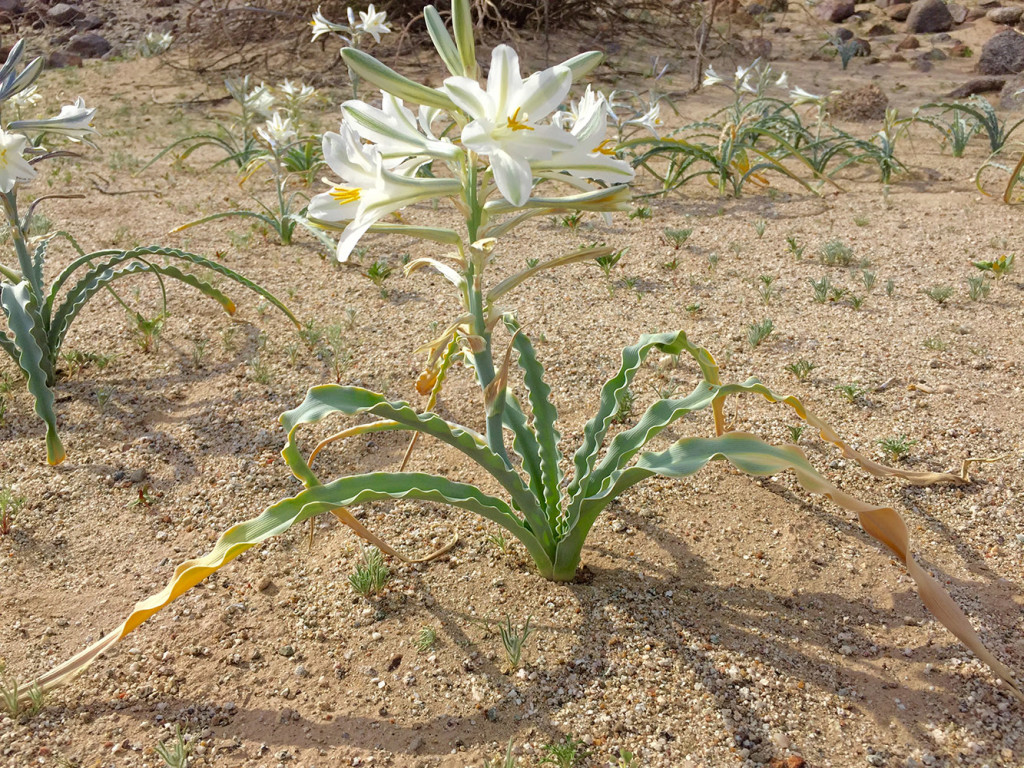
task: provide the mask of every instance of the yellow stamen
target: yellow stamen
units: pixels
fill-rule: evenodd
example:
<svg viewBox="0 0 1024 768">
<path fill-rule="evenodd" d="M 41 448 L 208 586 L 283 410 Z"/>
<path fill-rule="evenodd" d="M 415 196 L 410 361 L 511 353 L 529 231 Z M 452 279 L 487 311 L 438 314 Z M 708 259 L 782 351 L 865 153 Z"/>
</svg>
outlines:
<svg viewBox="0 0 1024 768">
<path fill-rule="evenodd" d="M 615 145 L 616 147 L 616 142 L 611 139 L 606 139 L 597 147 L 596 151 L 599 153 L 610 156 L 616 156 Z"/>
<path fill-rule="evenodd" d="M 347 188 L 335 186 L 329 193 L 331 197 L 341 205 L 356 201 L 360 199 L 360 188 Z"/>
<path fill-rule="evenodd" d="M 528 130 L 533 131 L 534 128 L 520 121 L 519 118 L 521 107 L 516 109 L 512 116 L 507 119 L 507 127 L 513 131 Z"/>
</svg>

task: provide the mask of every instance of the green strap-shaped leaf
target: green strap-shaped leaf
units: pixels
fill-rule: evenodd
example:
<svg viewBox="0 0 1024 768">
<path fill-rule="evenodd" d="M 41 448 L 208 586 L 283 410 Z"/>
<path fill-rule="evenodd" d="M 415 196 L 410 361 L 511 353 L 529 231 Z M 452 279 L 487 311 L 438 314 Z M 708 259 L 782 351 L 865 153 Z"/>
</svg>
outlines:
<svg viewBox="0 0 1024 768">
<path fill-rule="evenodd" d="M 477 513 L 502 525 L 543 558 L 545 554 L 516 521 L 516 517 L 505 502 L 488 495 L 473 486 L 426 474 L 412 473 L 373 473 L 342 478 L 326 485 L 317 485 L 271 506 L 256 518 L 235 525 L 221 535 L 211 551 L 203 556 L 180 564 L 169 582 L 161 592 L 137 603 L 120 627 L 68 661 L 38 678 L 38 685 L 45 691 L 60 685 L 92 663 L 99 655 L 207 577 L 249 549 L 273 536 L 284 533 L 296 524 L 316 515 L 341 507 L 382 499 L 412 499 L 444 503 Z"/>
<path fill-rule="evenodd" d="M 474 27 L 471 9 L 471 4 L 469 0 L 452 0 L 452 25 L 455 39 L 464 75 L 474 80 L 477 76 L 477 64 L 476 60 Z"/>
<path fill-rule="evenodd" d="M 561 490 L 562 472 L 560 467 L 561 455 L 558 446 L 560 435 L 556 427 L 557 411 L 551 400 L 551 390 L 543 378 L 544 370 L 528 337 L 520 332 L 521 328 L 517 321 L 510 316 L 504 316 L 504 323 L 513 336 L 512 344 L 519 354 L 518 363 L 524 373 L 524 379 L 533 415 L 533 430 L 539 445 L 539 454 L 542 477 L 544 506 L 551 527 L 555 529 L 557 538 L 561 521 Z"/>
<path fill-rule="evenodd" d="M 451 100 L 444 92 L 425 86 L 399 74 L 370 55 L 356 49 L 347 47 L 342 49 L 341 54 L 343 59 L 353 73 L 363 80 L 397 97 L 410 102 L 439 108 L 453 113 L 457 108 Z"/>
<path fill-rule="evenodd" d="M 282 414 L 281 421 L 288 434 L 288 442 L 281 454 L 303 483 L 316 483 L 316 479 L 303 460 L 296 441 L 298 426 L 317 422 L 334 413 L 342 413 L 349 416 L 369 414 L 401 424 L 406 428 L 430 435 L 457 449 L 477 463 L 503 486 L 525 518 L 530 529 L 546 547 L 553 551 L 554 542 L 538 499 L 532 494 L 519 475 L 488 447 L 483 436 L 463 426 L 446 421 L 432 412 L 419 414 L 405 402 L 388 401 L 384 396 L 365 389 L 331 384 L 314 387 L 309 390 L 305 399 L 298 407 Z"/>
<path fill-rule="evenodd" d="M 297 319 L 285 305 L 268 291 L 242 275 L 219 263 L 196 254 L 169 247 L 150 245 L 126 251 L 111 249 L 96 251 L 82 256 L 72 262 L 56 279 L 47 298 L 47 306 L 52 307 L 64 283 L 68 281 L 79 268 L 88 265 L 90 269 L 98 269 L 91 263 L 98 259 L 108 259 L 103 266 L 112 267 L 119 263 L 137 258 L 144 260 L 152 256 L 161 256 L 182 261 L 210 269 L 255 292 L 283 312 L 297 327 L 302 327 Z"/>
<path fill-rule="evenodd" d="M 572 533 L 571 544 L 582 543 L 599 512 L 613 499 L 628 488 L 651 476 L 681 477 L 693 475 L 712 460 L 727 460 L 744 472 L 757 476 L 768 476 L 787 470 L 793 470 L 801 486 L 810 492 L 826 496 L 839 505 L 856 513 L 865 532 L 884 545 L 901 560 L 916 583 L 922 600 L 936 618 L 1009 685 L 1011 692 L 1020 699 L 1024 698 L 1011 670 L 986 649 L 967 617 L 937 580 L 917 563 L 910 551 L 909 535 L 905 524 L 894 508 L 870 505 L 843 492 L 828 481 L 808 462 L 803 452 L 796 446 L 772 446 L 750 433 L 732 432 L 713 438 L 689 438 L 681 440 L 662 452 L 642 454 L 634 466 L 616 474 L 614 484 L 599 496 L 586 499 L 578 526 Z"/>
<path fill-rule="evenodd" d="M 717 367 L 707 351 L 689 342 L 683 331 L 643 335 L 637 344 L 624 348 L 622 352 L 622 361 L 619 372 L 603 386 L 597 413 L 584 427 L 583 442 L 574 456 L 575 475 L 567 490 L 569 500 L 568 515 L 574 517 L 585 494 L 585 490 L 600 447 L 618 407 L 619 397 L 628 387 L 643 361 L 653 348 L 669 354 L 678 354 L 686 350 L 698 360 L 707 381 L 718 385 Z"/>
<path fill-rule="evenodd" d="M 586 497 L 601 495 L 611 481 L 614 472 L 621 469 L 656 435 L 675 421 L 692 412 L 702 410 L 711 406 L 720 388 L 701 382 L 691 394 L 681 399 L 662 399 L 651 405 L 635 426 L 618 434 L 611 442 L 605 456 L 592 471 L 584 493 Z"/>
<path fill-rule="evenodd" d="M 459 52 L 445 25 L 438 12 L 431 4 L 424 8 L 423 13 L 428 32 L 435 48 L 451 74 L 455 76 L 465 76 L 465 70 L 461 60 Z"/>
<path fill-rule="evenodd" d="M 99 290 L 118 279 L 135 274 L 152 273 L 173 278 L 193 287 L 219 303 L 228 314 L 234 314 L 235 308 L 233 301 L 215 287 L 191 274 L 183 272 L 174 266 L 154 264 L 142 261 L 134 261 L 126 266 L 119 269 L 106 268 L 102 265 L 84 276 L 78 285 L 71 290 L 65 300 L 55 312 L 49 334 L 49 344 L 51 349 L 55 351 L 59 349 L 70 326 L 81 307 Z"/>
<path fill-rule="evenodd" d="M 48 358 L 47 347 L 37 342 L 36 333 L 40 318 L 27 282 L 22 282 L 17 285 L 4 284 L 0 293 L 0 302 L 7 317 L 8 326 L 14 335 L 13 343 L 18 349 L 17 361 L 26 375 L 28 388 L 35 400 L 35 411 L 46 425 L 47 462 L 52 465 L 60 464 L 65 458 L 65 451 L 58 435 L 54 406 L 55 402 L 53 394 L 48 385 L 46 362 Z"/>
<path fill-rule="evenodd" d="M 540 460 L 540 448 L 535 433 L 528 423 L 527 418 L 514 394 L 506 390 L 506 401 L 502 416 L 504 425 L 513 433 L 512 450 L 521 458 L 523 470 L 527 477 L 530 489 L 536 498 L 544 499 L 544 489 L 542 481 L 542 472 Z"/>
<path fill-rule="evenodd" d="M 11 337 L 7 335 L 7 332 L 0 330 L 0 349 L 3 349 L 12 359 L 17 365 L 20 355 L 18 348 Z"/>
</svg>

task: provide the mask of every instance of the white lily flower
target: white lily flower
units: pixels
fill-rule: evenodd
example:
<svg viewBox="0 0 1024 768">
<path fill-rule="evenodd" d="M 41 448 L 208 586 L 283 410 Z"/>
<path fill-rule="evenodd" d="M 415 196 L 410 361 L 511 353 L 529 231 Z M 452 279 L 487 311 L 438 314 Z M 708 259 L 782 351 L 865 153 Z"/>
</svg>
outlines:
<svg viewBox="0 0 1024 768">
<path fill-rule="evenodd" d="M 789 95 L 792 100 L 794 106 L 799 106 L 805 104 L 820 104 L 822 101 L 822 97 L 808 92 L 798 86 L 794 86 Z"/>
<path fill-rule="evenodd" d="M 300 82 L 294 85 L 290 80 L 286 80 L 277 87 L 289 102 L 298 105 L 302 104 L 310 100 L 315 94 L 315 88 Z"/>
<path fill-rule="evenodd" d="M 323 139 L 323 154 L 328 166 L 343 180 L 338 183 L 326 182 L 332 186 L 329 191 L 314 196 L 309 205 L 307 213 L 311 223 L 327 228 L 335 228 L 344 223 L 344 228 L 337 247 L 337 260 L 346 263 L 358 241 L 372 225 L 384 217 L 412 203 L 420 200 L 458 194 L 462 188 L 461 183 L 454 179 L 409 178 L 385 169 L 380 151 L 373 145 L 364 145 L 355 130 L 343 123 L 340 133 L 327 132 Z"/>
<path fill-rule="evenodd" d="M 444 159 L 453 159 L 461 154 L 461 150 L 448 139 L 439 140 L 421 132 L 422 122 L 404 105 L 402 100 L 382 91 L 382 109 L 377 108 L 358 100 L 350 100 L 343 103 L 342 108 L 346 122 L 362 139 L 375 143 L 384 159 L 403 158 L 420 155 Z"/>
<path fill-rule="evenodd" d="M 87 108 L 83 100 L 80 96 L 73 104 L 62 106 L 60 113 L 55 117 L 43 119 L 14 121 L 7 127 L 21 131 L 39 131 L 64 135 L 73 141 L 79 141 L 86 140 L 89 135 L 97 133 L 92 123 L 96 110 Z"/>
<path fill-rule="evenodd" d="M 658 128 L 664 124 L 660 117 L 660 103 L 655 103 L 645 114 L 638 118 L 632 120 L 626 121 L 626 124 L 640 125 L 648 129 L 654 134 L 656 138 L 660 138 Z"/>
<path fill-rule="evenodd" d="M 775 82 L 775 86 L 783 89 L 788 87 L 788 72 L 783 72 L 778 78 Z"/>
<path fill-rule="evenodd" d="M 25 159 L 22 153 L 28 143 L 28 138 L 22 134 L 10 133 L 0 129 L 0 189 L 5 193 L 9 193 L 18 181 L 29 181 L 35 178 L 37 172 Z"/>
<path fill-rule="evenodd" d="M 352 31 L 349 27 L 329 21 L 321 12 L 319 5 L 317 9 L 312 15 L 312 19 L 310 23 L 312 27 L 312 41 L 316 41 L 320 37 L 326 34 L 335 33 L 339 34 Z M 351 8 L 349 12 L 350 23 L 354 23 L 354 19 L 352 15 Z"/>
<path fill-rule="evenodd" d="M 293 126 L 290 118 L 283 118 L 280 113 L 275 111 L 271 119 L 262 126 L 256 129 L 260 136 L 272 147 L 274 147 L 286 145 L 296 138 L 297 134 Z"/>
<path fill-rule="evenodd" d="M 161 54 L 168 50 L 173 41 L 173 36 L 168 32 L 159 33 L 154 31 L 150 31 L 145 35 L 140 43 L 139 48 L 140 52 L 143 57 L 153 57 Z"/>
<path fill-rule="evenodd" d="M 8 100 L 9 103 L 20 109 L 34 105 L 39 102 L 42 98 L 41 94 L 37 93 L 37 86 L 33 85 L 11 96 Z"/>
<path fill-rule="evenodd" d="M 710 87 L 715 85 L 724 84 L 725 80 L 719 75 L 715 71 L 712 66 L 709 65 L 704 73 L 704 79 L 702 83 L 702 87 Z"/>
<path fill-rule="evenodd" d="M 633 179 L 634 171 L 628 162 L 618 159 L 614 147 L 615 141 L 606 138 L 609 110 L 607 102 L 588 86 L 584 96 L 575 107 L 580 111 L 571 129 L 571 134 L 578 142 L 569 149 L 557 152 L 548 161 L 532 163 L 532 169 L 536 172 L 555 172 L 564 171 L 578 178 L 595 180 L 612 184 L 625 184 Z"/>
<path fill-rule="evenodd" d="M 473 120 L 462 129 L 461 140 L 466 147 L 488 157 L 495 182 L 502 196 L 514 205 L 520 206 L 529 198 L 533 184 L 530 162 L 550 160 L 554 152 L 569 149 L 576 143 L 573 137 L 556 126 L 540 124 L 564 99 L 572 83 L 572 71 L 567 67 L 558 65 L 530 76 L 525 81 L 521 78 L 518 55 L 510 46 L 500 45 L 493 50 L 486 91 L 474 80 L 464 77 L 450 77 L 444 81 L 443 91 Z"/>
<path fill-rule="evenodd" d="M 261 81 L 260 85 L 250 91 L 245 97 L 244 106 L 251 111 L 256 113 L 264 117 L 269 117 L 271 113 L 271 108 L 275 99 L 269 88 Z"/>
<path fill-rule="evenodd" d="M 383 11 L 377 12 L 373 4 L 370 4 L 366 12 L 359 11 L 360 22 L 354 28 L 372 35 L 375 41 L 379 44 L 381 42 L 380 35 L 392 32 L 386 23 L 386 13 Z"/>
</svg>

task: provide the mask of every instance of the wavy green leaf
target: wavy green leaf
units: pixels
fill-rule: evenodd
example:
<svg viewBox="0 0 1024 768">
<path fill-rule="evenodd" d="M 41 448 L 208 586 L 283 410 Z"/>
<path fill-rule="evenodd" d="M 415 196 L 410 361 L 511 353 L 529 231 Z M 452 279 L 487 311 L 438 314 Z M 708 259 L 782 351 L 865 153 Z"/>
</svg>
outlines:
<svg viewBox="0 0 1024 768">
<path fill-rule="evenodd" d="M 55 400 L 48 383 L 47 368 L 48 357 L 47 348 L 37 341 L 37 333 L 41 320 L 27 281 L 17 285 L 5 284 L 0 292 L 0 302 L 7 317 L 8 325 L 14 336 L 13 344 L 18 348 L 18 363 L 26 375 L 28 388 L 35 401 L 35 410 L 46 426 L 47 462 L 53 466 L 61 463 L 66 455 L 58 434 L 54 408 Z"/>
</svg>

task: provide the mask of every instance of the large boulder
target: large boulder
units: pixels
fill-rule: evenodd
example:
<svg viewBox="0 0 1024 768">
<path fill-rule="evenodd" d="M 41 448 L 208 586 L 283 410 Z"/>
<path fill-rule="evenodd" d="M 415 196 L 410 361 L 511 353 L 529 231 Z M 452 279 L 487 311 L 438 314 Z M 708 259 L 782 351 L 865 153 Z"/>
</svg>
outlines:
<svg viewBox="0 0 1024 768">
<path fill-rule="evenodd" d="M 999 32 L 989 39 L 984 45 L 978 62 L 977 69 L 979 73 L 987 75 L 1017 74 L 1024 71 L 1024 35 L 1013 29 L 1008 28 Z"/>
<path fill-rule="evenodd" d="M 986 15 L 987 19 L 997 24 L 1011 26 L 1016 24 L 1021 18 L 1023 9 L 1020 7 L 1009 6 L 994 8 L 987 11 Z"/>
<path fill-rule="evenodd" d="M 912 34 L 945 32 L 953 28 L 954 22 L 951 14 L 942 0 L 918 0 L 911 8 L 906 20 L 906 31 Z"/>
<path fill-rule="evenodd" d="M 66 48 L 69 53 L 77 54 L 83 58 L 100 58 L 111 50 L 111 44 L 102 36 L 93 32 L 84 32 L 72 36 Z"/>
<path fill-rule="evenodd" d="M 1005 109 L 1012 110 L 1018 110 L 1024 108 L 1024 74 L 1019 74 L 1013 77 L 1008 78 L 1000 94 L 1000 106 Z"/>
<path fill-rule="evenodd" d="M 817 17 L 825 21 L 833 23 L 840 23 L 852 16 L 855 11 L 855 5 L 854 0 L 824 0 L 814 7 L 814 12 Z"/>
</svg>

